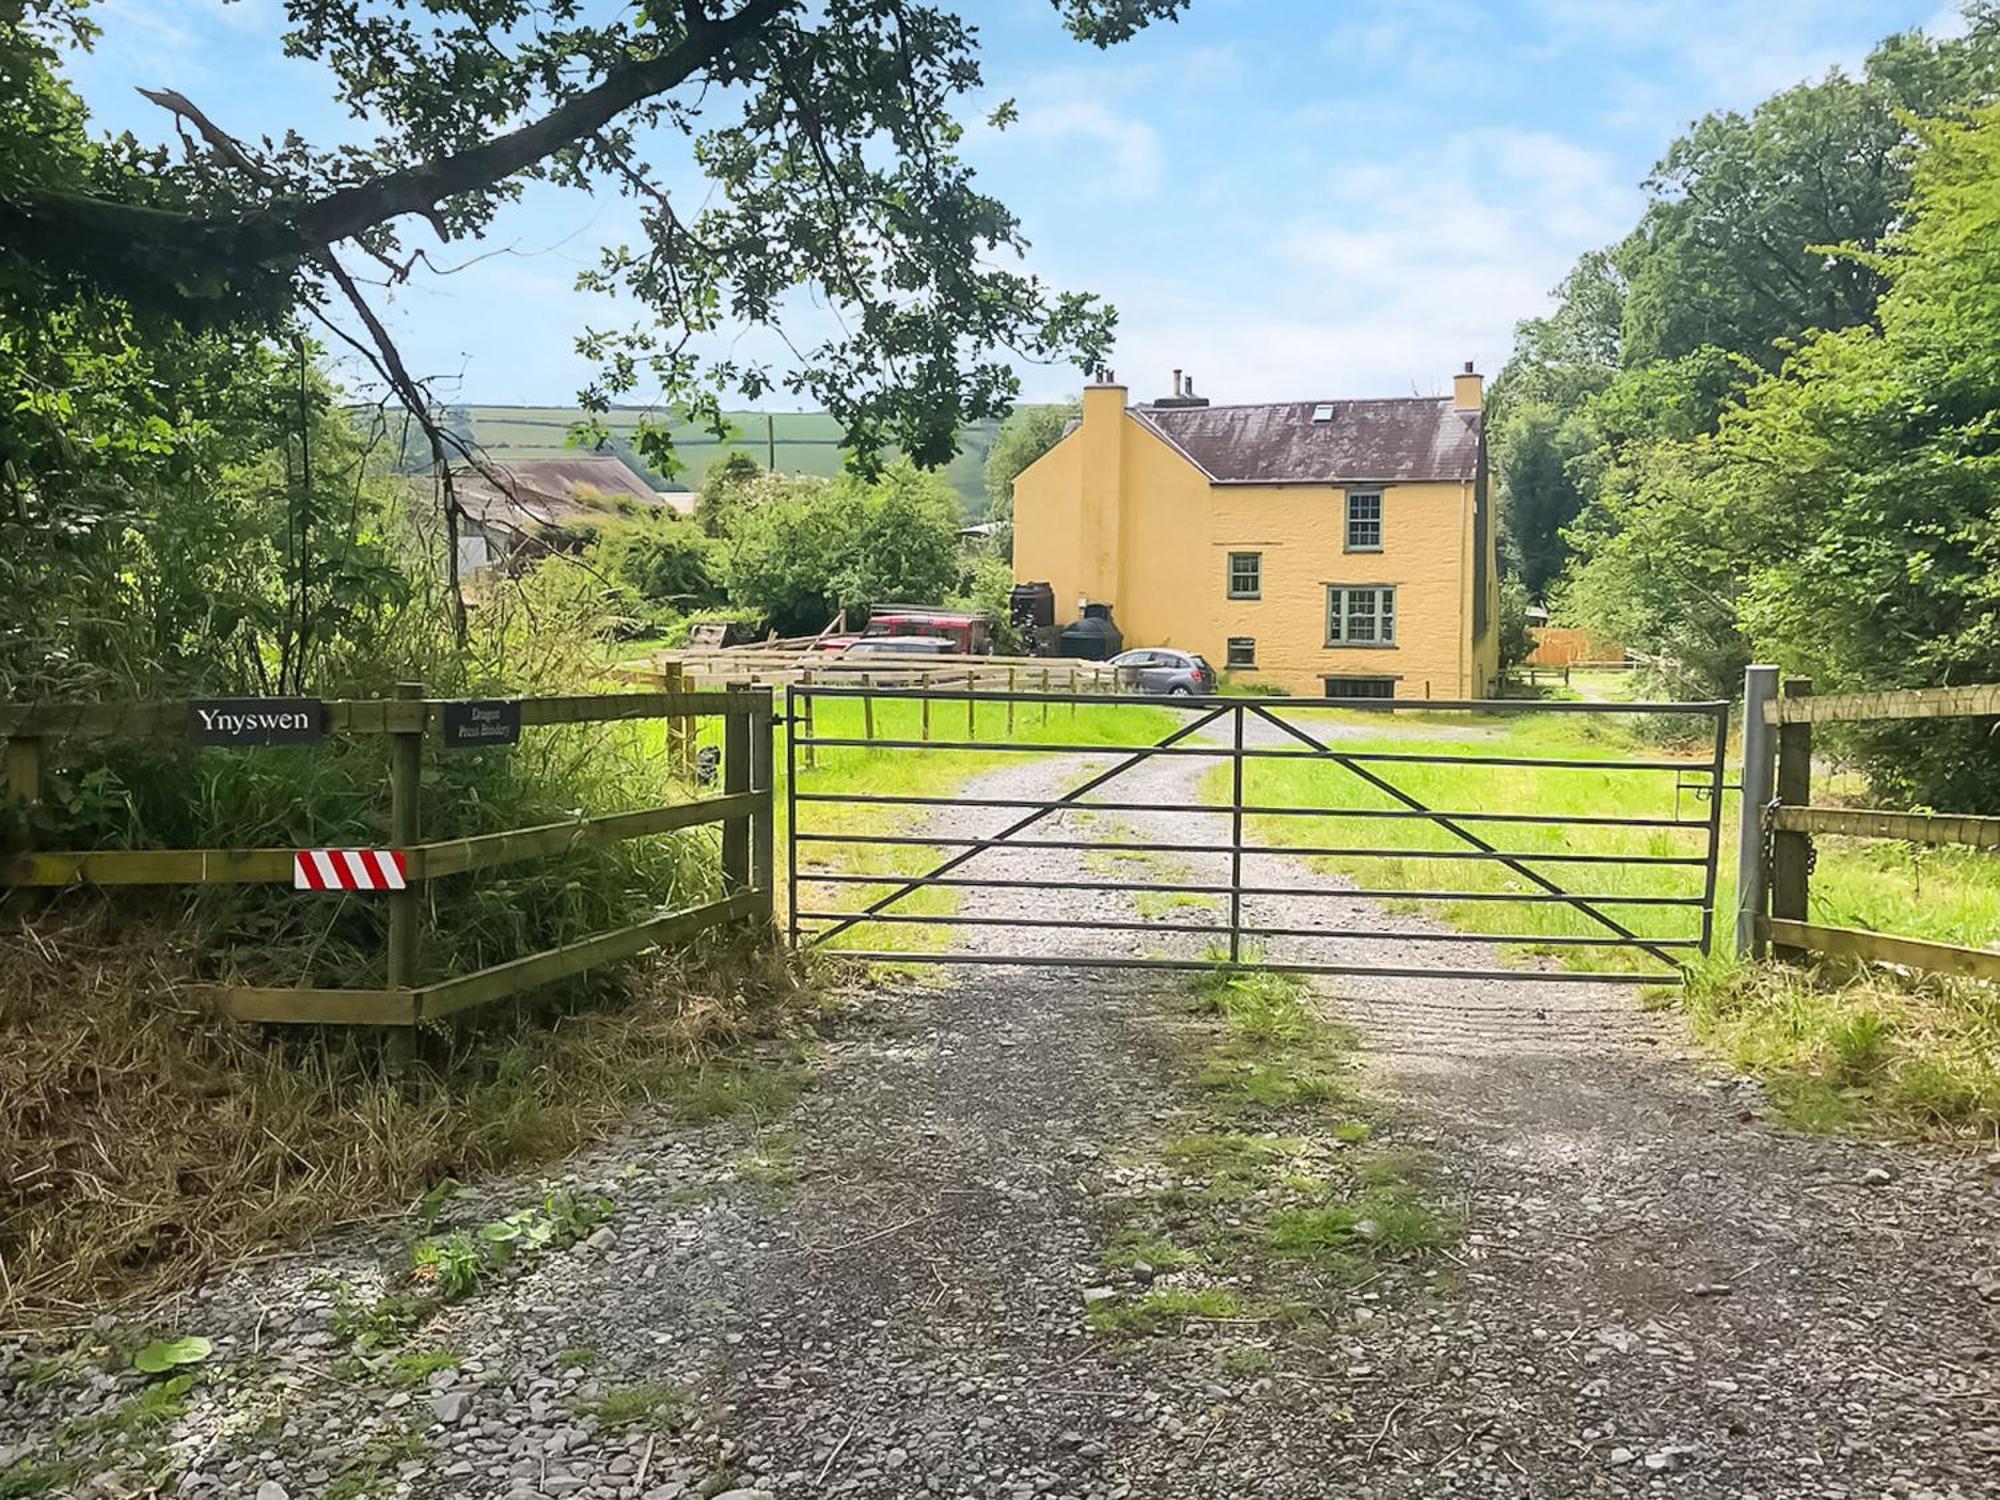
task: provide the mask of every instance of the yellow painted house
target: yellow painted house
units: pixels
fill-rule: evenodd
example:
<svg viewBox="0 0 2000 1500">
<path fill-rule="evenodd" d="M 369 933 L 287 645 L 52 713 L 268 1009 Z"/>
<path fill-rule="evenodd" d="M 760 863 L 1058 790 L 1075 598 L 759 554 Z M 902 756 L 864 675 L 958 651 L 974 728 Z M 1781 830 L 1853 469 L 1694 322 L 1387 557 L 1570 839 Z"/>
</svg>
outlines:
<svg viewBox="0 0 2000 1500">
<path fill-rule="evenodd" d="M 1127 648 L 1170 647 L 1199 653 L 1238 680 L 1267 683 L 1299 696 L 1460 699 L 1491 696 L 1498 676 L 1498 579 L 1482 420 L 1482 380 L 1468 363 L 1449 397 L 1210 405 L 1175 371 L 1172 396 L 1128 407 L 1125 388 L 1107 374 L 1084 390 L 1081 422 L 1014 482 L 1016 581 L 1052 585 L 1059 626 L 1076 620 L 1086 603 L 1109 605 Z"/>
</svg>

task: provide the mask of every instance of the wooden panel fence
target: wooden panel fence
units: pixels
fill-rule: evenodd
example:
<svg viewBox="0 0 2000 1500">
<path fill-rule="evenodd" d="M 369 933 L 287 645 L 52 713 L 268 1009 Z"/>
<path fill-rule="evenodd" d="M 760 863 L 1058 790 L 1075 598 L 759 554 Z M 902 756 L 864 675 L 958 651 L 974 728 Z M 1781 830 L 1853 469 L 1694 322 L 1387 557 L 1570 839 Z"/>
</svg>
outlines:
<svg viewBox="0 0 2000 1500">
<path fill-rule="evenodd" d="M 319 709 L 328 735 L 386 737 L 390 799 L 389 846 L 404 857 L 406 888 L 387 891 L 385 984 L 380 989 L 210 985 L 220 1011 L 246 1021 L 414 1027 L 731 923 L 770 924 L 775 883 L 772 819 L 772 699 L 769 690 L 677 691 L 528 698 L 511 703 L 523 730 L 551 726 L 664 719 L 670 764 L 692 770 L 693 726 L 702 719 L 721 719 L 724 737 L 721 792 L 680 802 L 456 839 L 421 840 L 418 807 L 425 742 L 445 734 L 450 701 L 425 698 L 420 685 L 404 684 L 393 699 L 326 702 Z M 418 984 L 423 886 L 441 877 L 568 854 L 608 843 L 711 825 L 722 827 L 722 897 L 464 975 Z M 296 849 L 55 851 L 26 849 L 0 854 L 0 888 L 293 883 Z M 49 742 L 65 739 L 190 737 L 192 708 L 186 703 L 0 705 L 7 795 L 23 803 L 38 801 Z"/>
<path fill-rule="evenodd" d="M 1767 943 L 1776 957 L 1795 962 L 1819 952 L 2000 982 L 2000 952 L 1809 921 L 1810 889 L 1814 863 L 1813 834 L 2000 850 L 2000 818 L 1828 807 L 1811 803 L 1815 724 L 2000 715 L 2000 685 L 1813 697 L 1810 678 L 1785 680 L 1781 696 L 1764 700 L 1758 713 L 1777 732 L 1775 798 L 1764 811 L 1767 912 L 1760 914 L 1759 950 Z"/>
</svg>

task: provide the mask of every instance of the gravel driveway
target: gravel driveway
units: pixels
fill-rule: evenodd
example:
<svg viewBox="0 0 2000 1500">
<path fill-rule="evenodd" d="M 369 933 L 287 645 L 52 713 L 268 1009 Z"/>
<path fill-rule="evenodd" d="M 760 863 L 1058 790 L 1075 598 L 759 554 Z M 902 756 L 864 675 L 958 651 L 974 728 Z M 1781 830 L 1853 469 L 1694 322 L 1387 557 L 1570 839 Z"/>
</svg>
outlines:
<svg viewBox="0 0 2000 1500">
<path fill-rule="evenodd" d="M 1104 1197 L 1133 1141 L 1156 1137 L 1177 1106 L 1174 980 L 1109 970 L 969 967 L 864 995 L 827 1044 L 819 1082 L 789 1119 L 768 1126 L 643 1124 L 568 1169 L 617 1200 L 610 1228 L 441 1313 L 410 1345 L 458 1361 L 401 1384 L 328 1330 L 341 1285 L 364 1289 L 408 1234 L 353 1238 L 231 1274 L 174 1316 L 216 1339 L 218 1371 L 150 1441 L 158 1479 L 204 1495 L 681 1496 L 743 1491 L 802 1497 L 1627 1496 L 1994 1496 L 2000 1488 L 2000 1162 L 1790 1136 L 1762 1123 L 1756 1089 L 1682 1054 L 1679 1026 L 1621 988 L 1444 979 L 1325 981 L 1317 997 L 1363 1033 L 1371 1087 L 1391 1100 L 1407 1141 L 1430 1149 L 1466 1220 L 1456 1292 L 1409 1306 L 1363 1298 L 1322 1359 L 1229 1375 L 1200 1337 L 1117 1345 L 1085 1328 L 1082 1296 L 1098 1277 Z M 129 1384 L 75 1372 L 36 1381 L 22 1365 L 0 1390 L 0 1461 L 130 1397 Z M 1203 937 L 967 926 L 959 941 L 975 952 L 1199 952 Z M 965 916 L 1136 919 L 1128 895 L 1043 889 L 967 893 Z M 1246 869 L 1252 882 L 1323 885 L 1334 897 L 1251 908 L 1268 925 L 1380 923 L 1382 914 L 1286 857 Z M 1045 821 L 1034 837 L 1217 839 L 1226 818 L 1103 813 Z M 968 870 L 1090 882 L 1108 878 L 1103 853 L 983 853 Z M 1042 797 L 1102 757 L 1031 761 L 981 778 L 977 796 Z M 1103 794 L 1138 801 L 1190 801 L 1204 762 L 1158 758 Z M 531 1185 L 501 1182 L 453 1214 L 469 1224 L 521 1202 Z M 946 837 L 992 831 L 1011 814 L 958 808 L 934 825 Z M 1415 943 L 1423 960 L 1492 964 L 1478 943 Z M 1199 880 L 1221 859 L 1192 853 L 1184 864 Z M 1355 958 L 1397 963 L 1379 943 Z"/>
</svg>

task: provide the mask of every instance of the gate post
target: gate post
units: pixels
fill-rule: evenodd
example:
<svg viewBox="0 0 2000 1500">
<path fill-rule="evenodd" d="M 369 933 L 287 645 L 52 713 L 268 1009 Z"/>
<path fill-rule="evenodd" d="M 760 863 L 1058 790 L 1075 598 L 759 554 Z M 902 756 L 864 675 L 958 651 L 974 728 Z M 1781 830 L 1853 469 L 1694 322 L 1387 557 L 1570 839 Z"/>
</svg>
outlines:
<svg viewBox="0 0 2000 1500">
<path fill-rule="evenodd" d="M 390 793 L 389 838 L 392 849 L 406 850 L 420 838 L 420 801 L 424 729 L 398 730 L 389 735 L 389 765 Z M 415 987 L 418 976 L 422 886 L 414 881 L 387 895 L 386 987 L 407 993 Z M 393 1028 L 387 1035 L 387 1055 L 393 1066 L 404 1066 L 415 1060 L 417 1039 L 414 1015 L 410 1026 Z M 395 700 L 422 700 L 426 688 L 419 682 L 398 682 L 392 691 Z"/>
<path fill-rule="evenodd" d="M 1764 841 L 1764 810 L 1772 798 L 1775 737 L 1765 718 L 1766 705 L 1776 700 L 1779 670 L 1775 665 L 1748 665 L 1745 672 L 1735 945 L 1737 957 L 1763 957 L 1763 936 L 1758 925 L 1764 909 L 1765 882 Z"/>
<path fill-rule="evenodd" d="M 1770 914 L 1775 919 L 1803 922 L 1807 920 L 1810 858 L 1810 838 L 1805 832 L 1778 830 L 1771 835 Z M 1775 801 L 1781 805 L 1807 806 L 1811 799 L 1812 725 L 1805 722 L 1784 724 L 1778 728 Z M 1812 679 L 1794 678 L 1783 681 L 1783 698 L 1796 699 L 1812 696 Z M 1798 946 L 1773 944 L 1773 956 L 1793 963 L 1806 959 L 1806 950 Z"/>
<path fill-rule="evenodd" d="M 766 687 L 754 691 L 754 704 L 747 724 L 750 749 L 750 788 L 760 799 L 752 815 L 750 874 L 752 890 L 756 893 L 758 925 L 768 928 L 774 920 L 775 891 L 774 720 L 772 692 Z"/>
<path fill-rule="evenodd" d="M 752 760 L 751 703 L 746 684 L 730 683 L 727 689 L 729 701 L 724 717 L 723 792 L 731 797 L 751 791 Z M 724 818 L 720 859 L 726 895 L 734 895 L 749 888 L 751 880 L 751 816 L 745 813 Z"/>
<path fill-rule="evenodd" d="M 1232 966 L 1240 963 L 1241 945 L 1241 910 L 1244 784 L 1244 730 L 1245 710 L 1239 702 L 1233 713 L 1231 862 L 1229 955 Z"/>
</svg>

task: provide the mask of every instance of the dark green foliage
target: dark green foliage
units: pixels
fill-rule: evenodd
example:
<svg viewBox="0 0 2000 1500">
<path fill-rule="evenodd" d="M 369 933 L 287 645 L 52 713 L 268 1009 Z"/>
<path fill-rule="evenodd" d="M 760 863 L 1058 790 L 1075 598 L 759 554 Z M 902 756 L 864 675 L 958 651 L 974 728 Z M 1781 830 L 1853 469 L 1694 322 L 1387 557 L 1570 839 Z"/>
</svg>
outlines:
<svg viewBox="0 0 2000 1500">
<path fill-rule="evenodd" d="M 1024 245 L 1015 216 L 975 184 L 952 107 L 983 88 L 976 30 L 948 10 L 906 0 L 763 0 L 592 8 L 508 0 L 288 0 L 285 52 L 322 70 L 337 108 L 361 133 L 337 145 L 229 139 L 226 99 L 155 98 L 182 126 L 182 148 L 149 151 L 129 138 L 94 142 L 58 67 L 89 36 L 79 0 L 9 0 L 0 16 L 0 287 L 62 305 L 108 295 L 150 317 L 269 330 L 302 303 L 359 294 L 335 267 L 342 255 L 415 262 L 401 243 L 402 226 L 418 215 L 450 243 L 477 238 L 530 180 L 628 195 L 644 230 L 639 245 L 607 248 L 584 284 L 635 300 L 645 311 L 632 327 L 584 330 L 578 346 L 601 369 L 583 404 L 599 413 L 645 378 L 661 404 L 721 432 L 724 394 L 757 400 L 781 385 L 829 410 L 864 470 L 892 446 L 924 466 L 948 461 L 963 422 L 1004 413 L 1017 388 L 1014 357 L 1090 364 L 1108 349 L 1114 315 L 1093 297 L 1056 292 L 1017 268 Z M 725 325 L 780 327 L 808 297 L 844 315 L 782 375 L 751 359 L 701 360 L 689 348 Z M 1187 0 L 1062 0 L 1058 10 L 1074 36 L 1101 47 L 1178 13 Z M 628 439 L 656 474 L 677 468 L 666 427 L 651 424 Z M 685 157 L 658 170 L 640 152 L 679 144 Z M 689 174 L 702 186 L 667 194 Z"/>
<path fill-rule="evenodd" d="M 728 575 L 731 595 L 738 605 L 759 611 L 782 636 L 818 632 L 841 608 L 853 611 L 887 603 L 940 604 L 958 587 L 961 569 L 956 500 L 938 477 L 902 463 L 887 470 L 875 483 L 853 478 L 830 485 L 794 481 L 792 495 L 750 505 L 740 513 L 731 533 Z"/>
<path fill-rule="evenodd" d="M 1509 577 L 1502 580 L 1500 595 L 1499 626 L 1500 666 L 1503 672 L 1525 661 L 1535 647 L 1527 612 L 1530 600 L 1526 585 L 1520 578 Z"/>
<path fill-rule="evenodd" d="M 1606 496 L 1607 477 L 1643 469 L 1646 447 L 1714 431 L 1721 410 L 1752 375 L 1779 369 L 1791 341 L 1814 330 L 1867 325 L 1887 283 L 1873 255 L 1898 220 L 1911 181 L 1911 117 L 1963 110 L 1990 99 L 2000 78 L 2000 10 L 1975 0 L 1962 37 L 1934 38 L 1913 31 L 1882 42 L 1857 78 L 1835 73 L 1777 94 L 1750 113 L 1705 116 L 1671 145 L 1647 182 L 1653 198 L 1636 229 L 1616 246 L 1585 255 L 1558 289 L 1553 313 L 1518 325 L 1514 355 L 1495 383 L 1490 434 L 1502 493 L 1503 532 L 1513 562 L 1539 598 L 1571 558 L 1567 527 Z M 1574 621 L 1616 633 L 1642 651 L 1669 657 L 1679 644 L 1579 613 Z M 1594 531 L 1617 530 L 1617 517 L 1600 514 L 1589 523 Z M 1646 372 L 1670 366 L 1664 387 L 1650 383 Z"/>
</svg>

